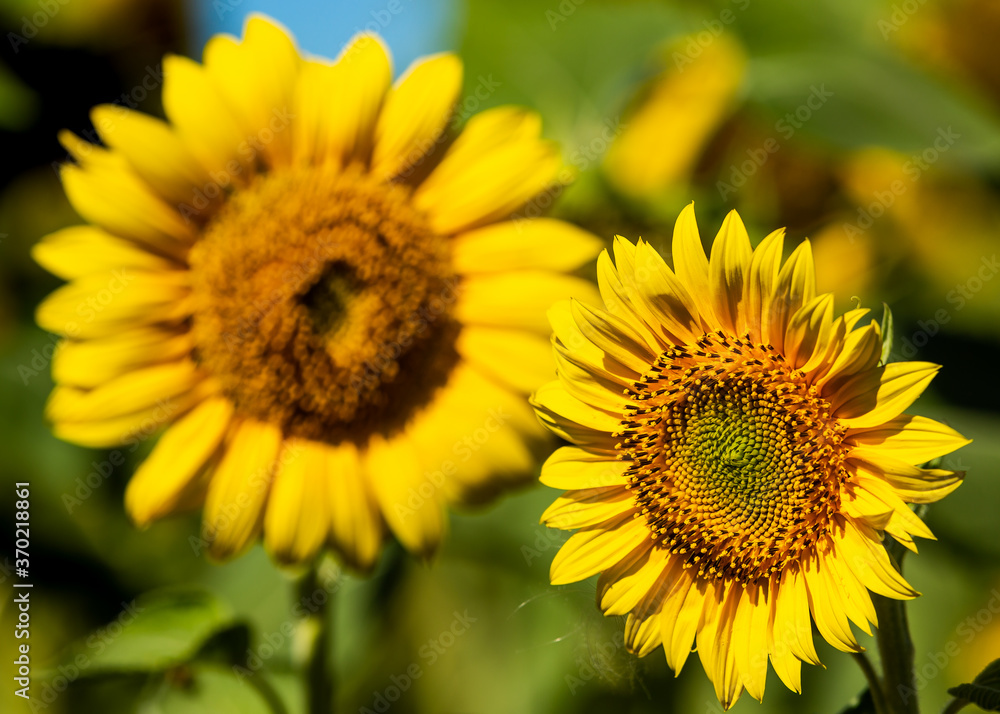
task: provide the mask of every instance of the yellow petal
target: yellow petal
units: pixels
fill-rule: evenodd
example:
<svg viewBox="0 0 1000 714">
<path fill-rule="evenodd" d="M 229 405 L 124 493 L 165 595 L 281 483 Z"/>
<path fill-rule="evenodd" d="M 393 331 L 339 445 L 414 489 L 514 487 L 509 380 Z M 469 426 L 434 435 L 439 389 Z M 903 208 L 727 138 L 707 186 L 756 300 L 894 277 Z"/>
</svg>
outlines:
<svg viewBox="0 0 1000 714">
<path fill-rule="evenodd" d="M 628 323 L 606 311 L 591 307 L 577 300 L 572 300 L 570 306 L 572 315 L 578 327 L 585 337 L 611 358 L 641 373 L 646 372 L 659 356 L 659 351 L 655 346 L 648 344 L 642 334 L 634 329 Z"/>
<path fill-rule="evenodd" d="M 629 243 L 616 235 L 615 244 L 615 254 L 620 266 L 618 274 L 626 294 L 630 296 L 628 303 L 649 327 L 649 331 L 641 329 L 641 322 L 633 326 L 644 336 L 647 332 L 658 336 L 653 339 L 645 338 L 646 343 L 657 349 L 688 341 L 701 334 L 698 317 L 699 311 L 687 290 L 658 253 L 647 243 L 640 239 L 635 247 L 634 262 L 627 266 L 621 266 L 623 253 L 620 248 Z M 604 274 L 605 279 L 612 277 L 606 263 L 610 262 L 604 259 L 605 267 L 603 272 L 599 264 L 599 278 Z"/>
<path fill-rule="evenodd" d="M 651 540 L 638 546 L 620 560 L 602 572 L 598 580 L 598 605 L 607 616 L 618 616 L 625 615 L 634 610 L 659 580 L 667 563 L 667 554 L 663 549 L 653 548 Z"/>
<path fill-rule="evenodd" d="M 857 469 L 876 477 L 880 477 L 890 484 L 903 499 L 911 503 L 930 503 L 939 500 L 960 486 L 964 478 L 964 473 L 946 470 L 918 468 L 892 456 L 893 452 L 867 447 L 854 448 L 850 454 L 848 464 L 854 463 Z"/>
<path fill-rule="evenodd" d="M 734 623 L 734 654 L 742 683 L 751 697 L 761 702 L 764 693 L 767 671 L 767 635 L 768 621 L 771 608 L 767 597 L 768 589 L 764 586 L 743 589 Z"/>
<path fill-rule="evenodd" d="M 413 172 L 441 138 L 454 108 L 462 83 L 462 63 L 455 55 L 448 53 L 416 60 L 400 78 L 387 96 L 375 128 L 375 142 L 371 165 L 372 176 L 387 180 L 400 175 L 406 176 Z"/>
<path fill-rule="evenodd" d="M 285 166 L 291 162 L 293 96 L 301 61 L 293 40 L 285 30 L 270 19 L 257 15 L 247 21 L 242 44 L 225 35 L 217 35 L 207 42 L 204 54 L 205 69 L 233 114 L 247 143 L 242 147 L 245 152 L 255 154 L 259 151 L 268 166 Z"/>
<path fill-rule="evenodd" d="M 732 334 L 743 335 L 747 330 L 746 316 L 747 312 L 744 302 L 746 281 L 748 277 L 752 254 L 748 234 L 740 217 L 735 210 L 728 213 L 712 246 L 709 269 L 715 313 L 723 328 Z"/>
<path fill-rule="evenodd" d="M 310 61 L 304 64 L 296 97 L 298 130 L 294 138 L 295 161 L 319 163 L 328 160 L 343 166 L 355 160 L 367 163 L 370 158 L 376 121 L 391 82 L 392 67 L 387 49 L 379 36 L 362 32 L 351 40 L 333 65 Z"/>
<path fill-rule="evenodd" d="M 623 486 L 611 486 L 570 491 L 555 500 L 542 514 L 540 522 L 550 527 L 566 530 L 599 525 L 635 507 L 635 501 L 630 491 Z"/>
<path fill-rule="evenodd" d="M 803 306 L 812 301 L 815 296 L 815 270 L 810 243 L 807 239 L 796 248 L 779 272 L 767 322 L 769 326 L 769 333 L 763 337 L 780 352 L 784 352 L 784 339 L 791 317 Z"/>
<path fill-rule="evenodd" d="M 116 161 L 113 165 L 84 168 L 72 165 L 62 165 L 60 173 L 67 196 L 74 209 L 86 220 L 99 226 L 116 235 L 142 242 L 167 255 L 177 257 L 182 256 L 194 236 L 193 224 L 186 222 L 176 210 L 161 198 L 125 164 Z"/>
<path fill-rule="evenodd" d="M 483 275 L 468 277 L 463 282 L 455 309 L 455 317 L 464 324 L 514 328 L 532 330 L 547 335 L 550 331 L 545 311 L 555 302 L 571 297 L 593 304 L 598 303 L 599 297 L 595 287 L 589 281 L 573 276 L 533 270 L 507 272 L 495 275 Z"/>
<path fill-rule="evenodd" d="M 61 342 L 52 359 L 52 372 L 54 381 L 60 384 L 85 388 L 94 388 L 134 370 L 157 364 L 180 361 L 189 355 L 193 347 L 193 340 L 188 332 L 181 333 L 155 328 L 140 328 L 101 338 L 80 341 L 66 340 Z"/>
<path fill-rule="evenodd" d="M 641 372 L 615 360 L 587 338 L 574 319 L 570 300 L 563 300 L 554 304 L 548 309 L 547 316 L 554 333 L 553 342 L 558 358 L 599 379 L 605 379 L 618 384 L 623 387 L 633 382 L 640 376 Z"/>
<path fill-rule="evenodd" d="M 561 164 L 557 148 L 536 135 L 523 137 L 524 126 L 536 123 L 507 108 L 499 108 L 480 113 L 471 119 L 462 133 L 432 173 L 415 191 L 413 199 L 416 206 L 427 213 L 432 229 L 441 234 L 449 234 L 478 225 L 509 218 L 528 201 L 554 186 Z"/>
<path fill-rule="evenodd" d="M 55 422 L 99 421 L 111 419 L 150 408 L 159 403 L 166 403 L 194 389 L 206 377 L 190 359 L 179 362 L 157 365 L 127 373 L 92 390 L 83 390 L 70 387 L 57 386 L 53 391 L 46 407 L 46 417 Z"/>
<path fill-rule="evenodd" d="M 133 271 L 129 269 L 88 275 L 57 289 L 40 304 L 36 312 L 36 321 L 42 328 L 55 333 L 80 338 L 102 337 L 112 335 L 124 330 L 160 323 L 176 323 L 191 314 L 186 273 L 180 271 L 160 272 Z"/>
<path fill-rule="evenodd" d="M 246 183 L 253 171 L 253 163 L 246 154 L 238 152 L 240 145 L 247 138 L 213 78 L 204 68 L 186 57 L 167 55 L 163 61 L 164 83 L 162 100 L 165 113 L 179 136 L 209 173 L 213 184 L 221 190 Z"/>
<path fill-rule="evenodd" d="M 658 614 L 653 614 L 645 618 L 639 618 L 633 613 L 629 613 L 626 619 L 624 638 L 626 650 L 640 657 L 646 656 L 661 644 L 661 635 L 660 618 Z"/>
<path fill-rule="evenodd" d="M 82 421 L 56 422 L 52 427 L 54 435 L 66 441 L 90 448 L 109 448 L 124 444 L 133 449 L 165 425 L 175 420 L 206 399 L 215 395 L 218 391 L 207 382 L 203 382 L 197 388 L 166 401 L 160 402 L 148 408 L 103 420 L 86 419 Z"/>
<path fill-rule="evenodd" d="M 712 293 L 709 281 L 709 261 L 705 254 L 696 222 L 693 202 L 684 208 L 676 221 L 673 234 L 672 251 L 675 272 L 678 278 L 685 287 L 697 306 L 704 332 L 719 329 L 712 305 Z"/>
<path fill-rule="evenodd" d="M 782 574 L 776 597 L 773 626 L 774 651 L 781 651 L 787 648 L 797 658 L 815 665 L 820 664 L 813 642 L 811 622 L 806 582 L 801 570 L 788 568 Z"/>
<path fill-rule="evenodd" d="M 164 271 L 176 268 L 177 264 L 151 252 L 132 242 L 113 236 L 97 227 L 86 225 L 79 225 L 62 229 L 46 236 L 32 248 L 32 257 L 44 268 L 59 277 L 70 280 L 93 273 L 106 273 L 115 269 L 129 268 L 137 270 Z"/>
<path fill-rule="evenodd" d="M 542 466 L 540 481 L 544 484 L 553 488 L 566 489 L 581 489 L 626 484 L 624 473 L 629 464 L 603 455 L 593 454 L 577 447 L 567 447 L 555 450 Z"/>
<path fill-rule="evenodd" d="M 845 441 L 866 449 L 865 454 L 877 449 L 880 454 L 900 460 L 908 464 L 920 464 L 951 452 L 972 442 L 953 429 L 936 421 L 924 417 L 904 414 L 875 426 L 858 428 L 850 430 Z"/>
<path fill-rule="evenodd" d="M 669 589 L 663 605 L 661 617 L 661 633 L 666 659 L 675 676 L 679 675 L 691 651 L 705 605 L 704 585 L 695 585 L 689 571 L 676 572 L 670 582 Z"/>
<path fill-rule="evenodd" d="M 128 485 L 125 496 L 126 510 L 137 525 L 144 526 L 175 511 L 186 496 L 186 492 L 194 485 L 197 476 L 215 452 L 229 428 L 233 407 L 229 399 L 213 398 L 204 401 L 170 427 L 161 437 L 151 453 L 140 466 Z"/>
<path fill-rule="evenodd" d="M 857 375 L 846 383 L 831 403 L 833 415 L 849 428 L 854 429 L 879 425 L 897 417 L 917 399 L 940 369 L 939 365 L 923 362 L 898 362 Z"/>
<path fill-rule="evenodd" d="M 814 556 L 805 560 L 803 571 L 808 590 L 810 609 L 819 632 L 829 643 L 839 650 L 847 652 L 860 652 L 864 649 L 858 644 L 849 624 L 839 590 L 831 579 L 825 562 L 827 556 L 818 553 Z"/>
<path fill-rule="evenodd" d="M 246 419 L 234 425 L 221 460 L 211 479 L 206 499 L 203 518 L 202 537 L 208 544 L 209 553 L 217 560 L 237 555 L 250 546 L 260 532 L 265 504 L 271 487 L 276 463 L 282 443 L 281 430 L 273 425 Z"/>
<path fill-rule="evenodd" d="M 825 354 L 830 341 L 833 323 L 832 319 L 834 302 L 832 294 L 828 293 L 816 297 L 793 314 L 790 318 L 784 341 L 786 359 L 794 368 L 800 368 L 810 362 L 817 353 Z"/>
<path fill-rule="evenodd" d="M 568 539 L 553 559 L 550 570 L 550 581 L 555 585 L 576 582 L 587 578 L 609 567 L 620 559 L 623 552 L 630 552 L 648 538 L 648 527 L 644 518 L 633 518 L 632 513 L 626 513 L 601 528 L 579 531 Z"/>
<path fill-rule="evenodd" d="M 690 43 L 698 43 L 698 54 L 695 59 L 673 52 L 674 57 L 684 57 L 683 65 L 666 72 L 654 82 L 651 90 L 634 115 L 628 117 L 619 137 L 612 143 L 605 161 L 607 173 L 616 186 L 629 193 L 645 196 L 673 188 L 686 182 L 709 141 L 731 112 L 744 74 L 745 59 L 742 50 L 726 32 L 705 43 L 699 38 L 683 38 Z"/>
<path fill-rule="evenodd" d="M 742 693 L 743 685 L 736 662 L 735 646 L 733 641 L 735 616 L 739 600 L 739 587 L 727 585 L 719 588 L 720 592 L 712 614 L 705 617 L 705 624 L 699 631 L 697 637 L 698 652 L 703 664 L 707 661 L 706 671 L 712 680 L 716 695 L 724 709 L 728 710 Z"/>
<path fill-rule="evenodd" d="M 364 468 L 385 521 L 404 547 L 415 555 L 426 558 L 431 556 L 441 542 L 446 525 L 443 509 L 444 494 L 428 473 L 423 472 L 417 452 L 408 436 L 400 434 L 388 439 L 378 435 L 371 437 L 365 457 Z"/>
<path fill-rule="evenodd" d="M 329 461 L 325 445 L 305 439 L 289 438 L 284 442 L 277 464 L 264 518 L 264 545 L 280 562 L 301 563 L 310 559 L 326 539 L 330 517 L 327 485 L 332 476 L 328 470 Z"/>
<path fill-rule="evenodd" d="M 462 329 L 456 342 L 456 348 L 460 355 L 478 368 L 498 381 L 527 394 L 554 377 L 555 369 L 549 340 L 539 335 L 519 330 L 487 327 L 469 326 Z"/>
<path fill-rule="evenodd" d="M 774 292 L 778 277 L 781 262 L 784 234 L 784 229 L 779 229 L 766 236 L 754 251 L 751 259 L 749 275 L 746 285 L 746 296 L 745 300 L 748 326 L 752 341 L 756 343 L 764 341 L 763 336 L 770 334 L 771 302 L 774 298 Z"/>
<path fill-rule="evenodd" d="M 574 270 L 595 257 L 603 244 L 597 237 L 567 222 L 546 218 L 538 219 L 499 223 L 457 235 L 453 245 L 453 264 L 458 273 L 487 273 L 529 269 L 548 270 L 559 272 Z"/>
<path fill-rule="evenodd" d="M 850 376 L 873 369 L 878 363 L 881 355 L 882 345 L 882 337 L 878 323 L 873 322 L 867 326 L 851 332 L 845 340 L 843 349 L 824 376 L 814 382 L 821 388 L 825 385 L 829 385 L 828 389 L 838 389 Z"/>
<path fill-rule="evenodd" d="M 620 428 L 620 419 L 581 401 L 572 396 L 557 382 L 550 382 L 539 389 L 531 399 L 541 421 L 557 434 L 578 445 L 585 446 L 592 444 L 613 444 L 615 440 L 611 435 Z"/>
<path fill-rule="evenodd" d="M 91 111 L 92 121 L 104 143 L 122 155 L 137 175 L 165 200 L 186 215 L 180 204 L 186 204 L 194 214 L 197 192 L 202 192 L 211 180 L 208 173 L 188 147 L 168 124 L 157 118 L 116 105 L 99 105 Z M 221 198 L 221 190 L 214 198 Z"/>
<path fill-rule="evenodd" d="M 327 490 L 329 499 L 330 519 L 330 533 L 333 544 L 351 567 L 367 572 L 375 565 L 382 543 L 384 527 L 371 487 L 364 474 L 360 457 L 353 443 L 345 442 L 329 449 L 326 455 Z"/>
<path fill-rule="evenodd" d="M 908 599 L 919 595 L 903 577 L 892 563 L 876 532 L 847 517 L 843 536 L 836 543 L 840 556 L 866 588 L 883 596 L 896 599 Z"/>
</svg>

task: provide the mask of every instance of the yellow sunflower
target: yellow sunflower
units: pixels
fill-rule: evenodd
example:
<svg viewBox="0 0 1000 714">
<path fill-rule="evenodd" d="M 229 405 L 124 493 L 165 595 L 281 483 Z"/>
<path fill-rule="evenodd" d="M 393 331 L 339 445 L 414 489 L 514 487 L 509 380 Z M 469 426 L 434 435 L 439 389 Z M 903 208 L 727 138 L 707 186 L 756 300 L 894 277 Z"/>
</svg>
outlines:
<svg viewBox="0 0 1000 714">
<path fill-rule="evenodd" d="M 52 365 L 56 385 L 46 410 L 58 437 L 87 446 L 133 449 L 159 426 L 170 425 L 128 485 L 126 507 L 138 525 L 204 503 L 202 542 L 216 558 L 236 555 L 262 534 L 266 548 L 282 561 L 304 561 L 328 541 L 355 567 L 372 566 L 387 528 L 412 552 L 426 557 L 439 544 L 446 526 L 445 505 L 484 498 L 532 469 L 531 445 L 546 436 L 524 397 L 553 374 L 544 309 L 555 299 L 598 296 L 591 283 L 567 273 L 596 256 L 600 241 L 558 220 L 515 220 L 515 211 L 551 187 L 561 165 L 555 147 L 540 138 L 539 117 L 508 106 L 478 113 L 456 139 L 448 129 L 462 84 L 462 66 L 451 53 L 417 60 L 394 85 L 389 55 L 378 36 L 359 35 L 334 62 L 301 56 L 287 33 L 266 18 L 250 18 L 242 41 L 218 35 L 206 46 L 203 65 L 176 55 L 164 60 L 163 102 L 168 123 L 115 106 L 95 107 L 92 118 L 106 149 L 64 133 L 60 138 L 78 163 L 62 167 L 65 191 L 86 224 L 45 237 L 33 254 L 48 270 L 70 281 L 38 307 L 38 324 L 66 337 Z"/>
<path fill-rule="evenodd" d="M 939 367 L 923 362 L 881 364 L 882 336 L 876 321 L 856 329 L 868 310 L 856 309 L 834 319 L 832 294 L 816 295 L 809 242 L 802 243 L 782 266 L 783 230 L 772 233 L 753 251 L 739 215 L 731 212 L 706 258 L 691 205 L 680 214 L 673 236 L 673 271 L 647 243 L 615 239 L 613 263 L 606 251 L 597 262 L 603 310 L 564 300 L 550 311 L 559 379 L 541 388 L 534 397 L 537 412 L 549 429 L 574 444 L 557 450 L 543 466 L 541 482 L 567 491 L 543 515 L 542 522 L 560 529 L 579 529 L 556 555 L 550 571 L 553 584 L 575 582 L 599 573 L 597 602 L 606 615 L 626 615 L 625 643 L 641 657 L 662 644 L 671 669 L 679 673 L 694 644 L 722 704 L 729 708 L 744 688 L 756 699 L 762 698 L 768 660 L 787 687 L 800 691 L 800 661 L 817 664 L 810 619 L 830 644 L 844 651 L 861 651 L 849 622 L 868 632 L 876 617 L 869 591 L 900 600 L 917 594 L 895 568 L 881 542 L 884 531 L 915 551 L 912 536 L 934 537 L 906 504 L 936 501 L 960 485 L 962 474 L 914 466 L 969 443 L 961 435 L 936 421 L 903 413 L 928 384 Z"/>
</svg>

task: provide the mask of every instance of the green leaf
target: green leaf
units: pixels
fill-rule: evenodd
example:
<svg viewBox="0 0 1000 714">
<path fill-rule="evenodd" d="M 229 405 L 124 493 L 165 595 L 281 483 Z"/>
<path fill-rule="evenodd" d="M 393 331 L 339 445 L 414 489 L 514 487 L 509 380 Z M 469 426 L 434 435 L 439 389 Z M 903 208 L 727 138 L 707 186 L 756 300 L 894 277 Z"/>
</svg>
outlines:
<svg viewBox="0 0 1000 714">
<path fill-rule="evenodd" d="M 881 332 L 883 340 L 883 345 L 879 363 L 881 365 L 888 364 L 893 341 L 893 320 L 891 311 L 888 305 L 883 302 L 884 313 L 881 323 Z"/>
<path fill-rule="evenodd" d="M 245 682 L 241 682 L 229 668 L 220 665 L 206 664 L 185 669 L 161 680 L 159 686 L 148 692 L 137 708 L 138 714 L 271 714 L 277 710 L 269 704 L 256 688 Z"/>
<path fill-rule="evenodd" d="M 165 670 L 190 661 L 213 636 L 230 629 L 243 627 L 235 618 L 229 606 L 210 593 L 202 590 L 186 588 L 149 592 L 124 607 L 118 618 L 90 635 L 72 648 L 64 663 L 76 666 L 84 676 L 118 673 L 156 672 Z"/>
<path fill-rule="evenodd" d="M 916 157 L 926 150 L 932 150 L 935 157 L 940 153 L 950 162 L 978 169 L 996 168 L 1000 163 L 1000 125 L 981 100 L 963 95 L 917 71 L 896 57 L 868 49 L 844 52 L 835 47 L 800 50 L 755 58 L 750 70 L 748 101 L 774 120 L 775 132 L 788 138 L 800 132 L 837 149 L 854 150 L 870 146 L 882 146 Z"/>
<path fill-rule="evenodd" d="M 985 711 L 1000 711 L 1000 658 L 989 664 L 971 683 L 962 684 L 948 690 L 948 693 L 958 699 L 965 700 L 974 704 Z"/>
</svg>

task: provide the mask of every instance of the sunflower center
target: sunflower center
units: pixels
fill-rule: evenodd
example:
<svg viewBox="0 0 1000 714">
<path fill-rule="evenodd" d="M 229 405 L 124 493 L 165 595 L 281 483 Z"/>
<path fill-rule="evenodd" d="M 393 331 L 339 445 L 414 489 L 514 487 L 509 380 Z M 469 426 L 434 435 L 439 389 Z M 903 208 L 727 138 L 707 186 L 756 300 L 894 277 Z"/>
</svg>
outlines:
<svg viewBox="0 0 1000 714">
<path fill-rule="evenodd" d="M 443 382 L 457 358 L 453 344 L 457 325 L 450 316 L 457 281 L 451 269 L 450 245 L 430 230 L 422 216 L 410 206 L 406 189 L 376 182 L 357 171 L 337 172 L 309 166 L 267 176 L 231 197 L 207 226 L 190 255 L 195 303 L 193 326 L 198 361 L 219 380 L 241 414 L 280 425 L 287 434 L 334 442 L 349 438 L 361 441 L 375 431 L 392 432 Z"/>
<path fill-rule="evenodd" d="M 680 557 L 701 576 L 710 579 L 735 579 L 747 585 L 778 571 L 826 532 L 839 508 L 840 487 L 847 477 L 843 464 L 846 449 L 841 444 L 845 430 L 830 415 L 830 404 L 770 347 L 718 334 L 706 335 L 694 345 L 676 347 L 662 354 L 655 365 L 626 392 L 632 401 L 618 433 L 620 458 L 630 463 L 627 473 L 629 486 L 658 546 Z"/>
</svg>

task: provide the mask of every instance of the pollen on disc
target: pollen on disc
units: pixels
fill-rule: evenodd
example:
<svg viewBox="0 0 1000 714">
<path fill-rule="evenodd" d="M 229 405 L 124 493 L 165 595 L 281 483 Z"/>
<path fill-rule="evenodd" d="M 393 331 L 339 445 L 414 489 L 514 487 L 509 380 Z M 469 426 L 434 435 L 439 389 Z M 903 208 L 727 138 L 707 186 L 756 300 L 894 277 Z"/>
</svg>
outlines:
<svg viewBox="0 0 1000 714">
<path fill-rule="evenodd" d="M 840 486 L 847 480 L 842 442 L 845 431 L 830 415 L 830 404 L 771 347 L 718 333 L 707 335 L 693 345 L 675 347 L 663 353 L 649 371 L 626 392 L 631 402 L 617 434 L 619 458 L 628 463 L 627 480 L 657 545 L 679 556 L 703 578 L 753 583 L 778 571 L 827 532 L 840 508 Z"/>
</svg>

